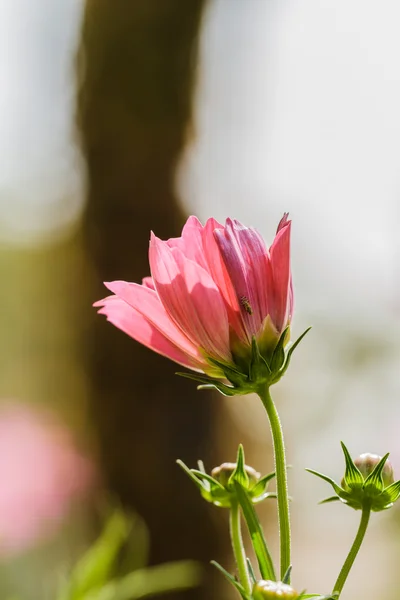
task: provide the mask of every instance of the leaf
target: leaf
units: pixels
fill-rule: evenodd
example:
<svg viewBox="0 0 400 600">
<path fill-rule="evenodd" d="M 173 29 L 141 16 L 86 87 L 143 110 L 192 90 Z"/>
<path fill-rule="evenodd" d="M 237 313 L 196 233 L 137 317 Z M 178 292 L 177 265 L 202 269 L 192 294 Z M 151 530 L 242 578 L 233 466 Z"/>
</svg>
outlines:
<svg viewBox="0 0 400 600">
<path fill-rule="evenodd" d="M 201 571 L 197 563 L 190 561 L 178 561 L 138 570 L 129 574 L 122 578 L 114 580 L 106 584 L 99 589 L 85 595 L 83 600 L 138 600 L 144 597 L 158 595 L 167 592 L 188 589 L 196 586 L 200 583 L 201 577 Z"/>
<path fill-rule="evenodd" d="M 249 558 L 247 556 L 246 560 L 248 568 L 248 570 L 250 578 L 252 584 L 256 583 L 256 578 L 255 573 L 253 567 Z"/>
<path fill-rule="evenodd" d="M 210 563 L 217 568 L 224 576 L 235 588 L 239 593 L 241 596 L 243 600 L 251 600 L 250 596 L 247 595 L 242 585 L 218 563 L 214 560 Z"/>
<path fill-rule="evenodd" d="M 282 577 L 282 582 L 285 584 L 289 584 L 290 582 L 291 575 L 292 569 L 292 565 L 289 565 L 289 566 L 286 571 L 283 578 Z"/>
<path fill-rule="evenodd" d="M 80 600 L 86 597 L 87 593 L 94 588 L 98 588 L 105 584 L 113 574 L 120 550 L 126 540 L 130 530 L 130 526 L 129 522 L 122 511 L 118 510 L 109 518 L 101 535 L 81 559 L 73 570 L 67 596 L 69 600 Z"/>
<path fill-rule="evenodd" d="M 276 581 L 276 577 L 273 562 L 264 536 L 263 531 L 256 512 L 247 492 L 241 486 L 236 484 L 235 488 L 237 497 L 250 534 L 251 540 L 258 563 L 262 578 L 268 580 Z"/>
</svg>

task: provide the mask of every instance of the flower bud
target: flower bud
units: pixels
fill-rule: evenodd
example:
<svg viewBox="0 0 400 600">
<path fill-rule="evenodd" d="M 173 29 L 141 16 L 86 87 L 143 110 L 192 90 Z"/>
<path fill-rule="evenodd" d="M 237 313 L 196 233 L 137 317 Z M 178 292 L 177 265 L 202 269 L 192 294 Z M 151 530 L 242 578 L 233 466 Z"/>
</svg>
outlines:
<svg viewBox="0 0 400 600">
<path fill-rule="evenodd" d="M 221 507 L 231 507 L 233 502 L 237 502 L 237 496 L 239 488 L 247 493 L 249 500 L 253 503 L 257 503 L 269 497 L 277 497 L 274 493 L 267 492 L 268 483 L 275 475 L 275 473 L 271 473 L 262 477 L 255 469 L 245 464 L 244 448 L 240 445 L 238 451 L 236 464 L 227 462 L 213 469 L 210 476 L 205 471 L 203 463 L 199 460 L 199 469 L 190 469 L 181 461 L 177 461 L 182 468 L 199 489 L 204 499 Z"/>
<path fill-rule="evenodd" d="M 267 600 L 278 599 L 295 600 L 299 598 L 299 593 L 289 585 L 281 582 L 275 582 L 267 580 L 260 580 L 254 584 L 252 594 L 253 600 Z"/>
<path fill-rule="evenodd" d="M 216 479 L 222 486 L 228 489 L 232 488 L 232 483 L 230 483 L 230 479 L 232 475 L 235 471 L 237 467 L 237 463 L 232 463 L 226 462 L 219 466 L 214 468 L 211 473 L 212 477 Z M 244 470 L 248 477 L 249 481 L 249 489 L 252 489 L 261 478 L 261 474 L 251 467 L 244 464 Z"/>
<path fill-rule="evenodd" d="M 382 457 L 374 454 L 365 453 L 353 460 L 346 446 L 342 443 L 346 466 L 345 474 L 340 486 L 332 479 L 327 476 L 312 470 L 306 469 L 331 484 L 336 495 L 325 500 L 322 502 L 330 502 L 334 500 L 339 500 L 358 511 L 368 506 L 372 511 L 381 511 L 389 508 L 400 498 L 400 480 L 395 483 L 392 465 L 388 460 L 389 453 Z"/>
<path fill-rule="evenodd" d="M 365 480 L 372 472 L 382 459 L 382 457 L 378 455 L 369 453 L 365 453 L 354 459 L 354 463 L 363 476 Z M 382 472 L 382 477 L 385 488 L 393 483 L 394 483 L 394 475 L 393 468 L 389 460 L 386 460 Z"/>
</svg>

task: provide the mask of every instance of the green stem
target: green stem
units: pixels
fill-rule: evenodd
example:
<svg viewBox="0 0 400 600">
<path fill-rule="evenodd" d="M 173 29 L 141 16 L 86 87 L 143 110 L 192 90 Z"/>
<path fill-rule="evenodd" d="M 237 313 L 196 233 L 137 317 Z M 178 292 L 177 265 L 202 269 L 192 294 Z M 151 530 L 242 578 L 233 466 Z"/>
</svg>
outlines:
<svg viewBox="0 0 400 600">
<path fill-rule="evenodd" d="M 230 528 L 231 540 L 234 554 L 239 573 L 240 581 L 247 595 L 251 593 L 251 586 L 250 577 L 248 572 L 246 555 L 241 534 L 240 512 L 238 503 L 236 500 L 231 502 L 230 513 Z"/>
<path fill-rule="evenodd" d="M 340 594 L 346 581 L 362 543 L 368 526 L 371 510 L 370 504 L 365 504 L 362 510 L 361 520 L 355 539 L 334 586 L 333 591 L 337 593 L 339 598 Z"/>
<path fill-rule="evenodd" d="M 271 397 L 268 386 L 259 391 L 259 395 L 268 414 L 273 441 L 276 476 L 277 494 L 279 528 L 280 542 L 280 566 L 281 580 L 283 578 L 291 564 L 291 540 L 290 525 L 289 502 L 287 476 L 287 471 L 283 433 L 278 413 Z"/>
<path fill-rule="evenodd" d="M 253 504 L 247 493 L 240 484 L 236 484 L 235 488 L 237 497 L 245 520 L 249 531 L 253 547 L 256 555 L 260 570 L 261 575 L 263 579 L 268 580 L 276 581 L 276 577 L 273 562 L 266 543 L 262 528 Z"/>
</svg>

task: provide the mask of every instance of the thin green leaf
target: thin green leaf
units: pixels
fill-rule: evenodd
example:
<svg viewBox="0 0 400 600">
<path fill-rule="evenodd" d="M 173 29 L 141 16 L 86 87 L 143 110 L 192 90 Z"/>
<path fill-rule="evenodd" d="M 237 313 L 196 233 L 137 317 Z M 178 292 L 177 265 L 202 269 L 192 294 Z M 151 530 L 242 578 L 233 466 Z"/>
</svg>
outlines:
<svg viewBox="0 0 400 600">
<path fill-rule="evenodd" d="M 247 557 L 246 559 L 249 573 L 251 581 L 252 584 L 256 583 L 257 580 L 255 574 L 253 567 L 249 558 Z"/>
<path fill-rule="evenodd" d="M 201 579 L 201 571 L 198 564 L 192 561 L 178 561 L 138 570 L 120 579 L 114 580 L 101 587 L 102 588 L 85 595 L 84 600 L 139 600 L 142 598 L 172 591 L 189 589 L 198 585 Z"/>
<path fill-rule="evenodd" d="M 242 585 L 229 573 L 223 568 L 220 564 L 213 560 L 211 564 L 217 568 L 224 576 L 235 588 L 239 593 L 241 596 L 243 600 L 251 600 L 250 596 L 247 595 Z"/>
<path fill-rule="evenodd" d="M 108 521 L 101 535 L 93 545 L 80 560 L 72 573 L 70 586 L 68 596 L 69 600 L 79 600 L 85 596 L 91 589 L 100 587 L 108 581 L 114 572 L 120 549 L 126 540 L 131 526 L 122 511 L 115 511 Z"/>
<path fill-rule="evenodd" d="M 237 497 L 246 522 L 257 559 L 262 578 L 268 580 L 276 581 L 275 569 L 273 563 L 264 535 L 261 525 L 253 505 L 246 491 L 241 486 L 236 484 L 235 488 Z"/>
<path fill-rule="evenodd" d="M 285 584 L 289 584 L 290 582 L 291 575 L 292 569 L 292 565 L 289 565 L 289 566 L 285 573 L 283 579 L 282 577 L 282 582 Z"/>
</svg>

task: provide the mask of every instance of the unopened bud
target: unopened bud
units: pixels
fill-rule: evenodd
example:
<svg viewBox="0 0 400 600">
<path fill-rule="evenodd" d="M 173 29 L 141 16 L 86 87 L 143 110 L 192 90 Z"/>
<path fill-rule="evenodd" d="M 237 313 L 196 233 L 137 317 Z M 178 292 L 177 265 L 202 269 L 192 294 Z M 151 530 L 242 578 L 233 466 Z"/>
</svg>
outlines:
<svg viewBox="0 0 400 600">
<path fill-rule="evenodd" d="M 217 467 L 214 468 L 211 473 L 214 478 L 224 487 L 229 489 L 229 480 L 232 475 L 236 469 L 237 465 L 236 463 L 232 463 L 226 462 Z M 261 479 L 261 474 L 254 469 L 250 466 L 244 465 L 244 469 L 249 479 L 249 488 L 251 488 Z"/>
<path fill-rule="evenodd" d="M 378 455 L 369 453 L 365 453 L 354 459 L 354 463 L 361 473 L 365 479 L 369 476 L 376 466 L 382 459 L 382 457 Z M 394 483 L 394 475 L 393 468 L 389 460 L 386 460 L 382 472 L 382 477 L 384 484 L 385 488 Z"/>
<path fill-rule="evenodd" d="M 382 457 L 375 454 L 365 453 L 353 460 L 345 444 L 341 443 L 345 458 L 346 470 L 340 486 L 332 479 L 318 472 L 308 469 L 312 473 L 323 479 L 332 485 L 336 496 L 328 498 L 322 502 L 330 502 L 335 499 L 340 500 L 349 506 L 357 510 L 361 510 L 368 506 L 372 511 L 387 510 L 400 498 L 400 481 L 395 482 L 392 465 L 388 460 L 389 452 Z"/>
<path fill-rule="evenodd" d="M 267 600 L 278 599 L 295 600 L 299 598 L 299 593 L 289 585 L 281 582 L 277 582 L 266 580 L 260 580 L 254 584 L 253 589 L 252 596 L 254 600 Z"/>
</svg>

